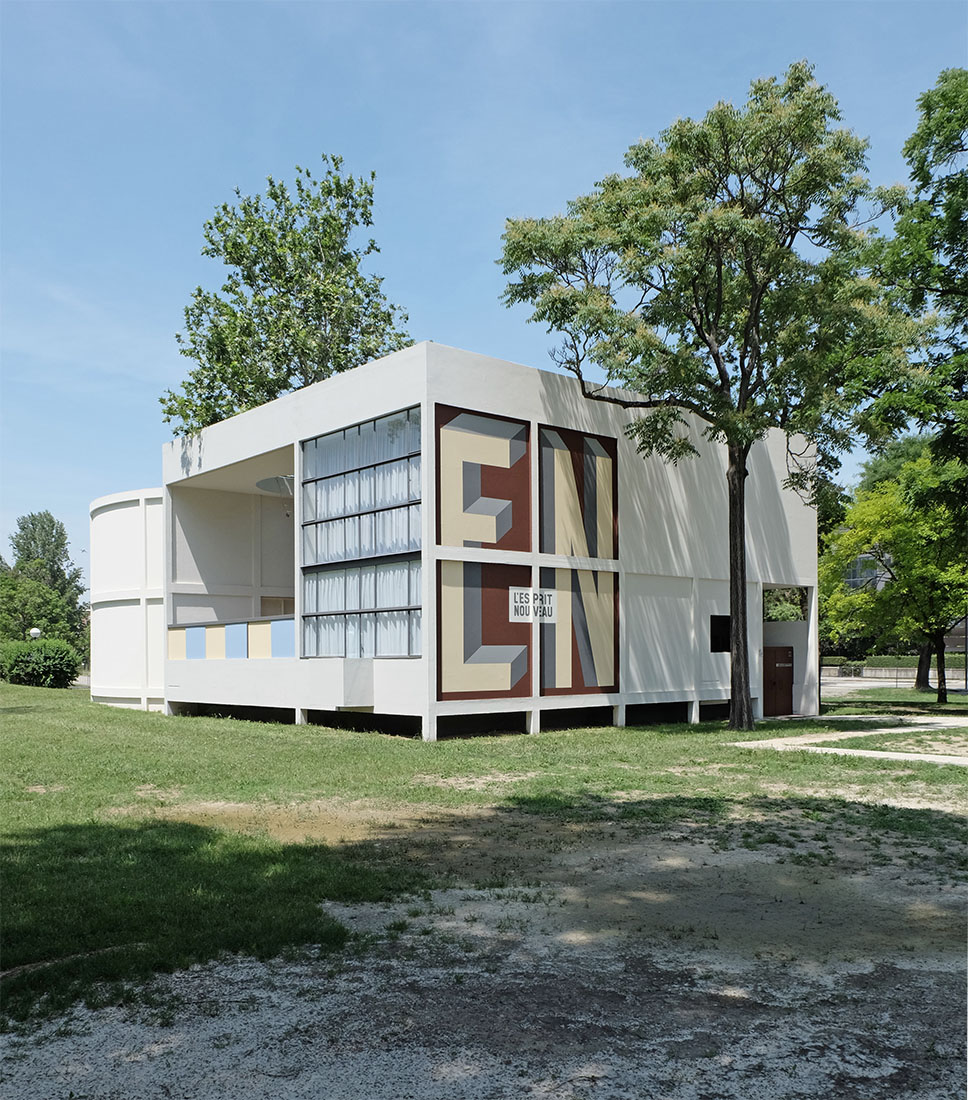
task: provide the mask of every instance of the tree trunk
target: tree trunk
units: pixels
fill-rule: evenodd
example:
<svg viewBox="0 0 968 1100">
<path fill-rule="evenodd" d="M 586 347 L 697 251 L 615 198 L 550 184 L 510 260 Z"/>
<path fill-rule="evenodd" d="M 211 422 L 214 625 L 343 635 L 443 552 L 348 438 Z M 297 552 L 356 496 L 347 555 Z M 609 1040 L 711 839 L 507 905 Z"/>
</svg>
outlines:
<svg viewBox="0 0 968 1100">
<path fill-rule="evenodd" d="M 748 447 L 730 444 L 728 448 L 727 484 L 728 488 L 730 628 L 731 686 L 729 729 L 752 730 L 754 726 L 750 687 L 748 639 L 746 562 L 745 501 L 745 482 L 748 474 L 746 463 Z"/>
<path fill-rule="evenodd" d="M 915 690 L 922 691 L 930 691 L 930 686 L 929 679 L 932 653 L 934 648 L 932 643 L 927 643 L 920 648 L 918 662 L 915 685 Z"/>
<path fill-rule="evenodd" d="M 948 703 L 947 694 L 945 664 L 945 638 L 943 632 L 935 635 L 934 644 L 937 657 L 937 703 L 944 704 Z"/>
</svg>

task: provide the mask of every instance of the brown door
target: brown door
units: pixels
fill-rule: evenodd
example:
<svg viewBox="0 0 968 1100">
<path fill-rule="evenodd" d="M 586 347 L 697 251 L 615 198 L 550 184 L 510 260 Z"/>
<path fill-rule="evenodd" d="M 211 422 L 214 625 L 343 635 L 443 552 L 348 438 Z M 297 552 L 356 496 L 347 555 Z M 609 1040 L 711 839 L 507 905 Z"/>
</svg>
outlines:
<svg viewBox="0 0 968 1100">
<path fill-rule="evenodd" d="M 793 647 L 763 647 L 763 716 L 788 715 L 792 713 L 794 658 Z"/>
</svg>

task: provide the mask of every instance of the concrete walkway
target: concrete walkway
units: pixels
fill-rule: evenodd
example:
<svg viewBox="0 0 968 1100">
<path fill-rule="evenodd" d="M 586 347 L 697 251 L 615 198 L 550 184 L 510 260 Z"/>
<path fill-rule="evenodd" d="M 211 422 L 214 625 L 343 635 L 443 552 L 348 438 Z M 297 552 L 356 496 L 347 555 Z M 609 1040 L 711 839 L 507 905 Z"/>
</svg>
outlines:
<svg viewBox="0 0 968 1100">
<path fill-rule="evenodd" d="M 913 734 L 965 727 L 968 723 L 965 717 L 926 717 L 891 719 L 893 725 L 882 728 L 864 728 L 856 730 L 815 732 L 789 737 L 731 743 L 738 747 L 753 749 L 772 749 L 780 751 L 804 751 L 816 753 L 954 765 L 968 767 L 968 755 L 951 755 L 874 750 L 843 747 L 839 748 L 827 743 L 850 739 L 860 736 L 895 735 L 900 732 Z M 869 721 L 872 716 L 856 716 L 859 721 Z M 849 716 L 836 716 L 838 721 L 849 720 Z"/>
</svg>

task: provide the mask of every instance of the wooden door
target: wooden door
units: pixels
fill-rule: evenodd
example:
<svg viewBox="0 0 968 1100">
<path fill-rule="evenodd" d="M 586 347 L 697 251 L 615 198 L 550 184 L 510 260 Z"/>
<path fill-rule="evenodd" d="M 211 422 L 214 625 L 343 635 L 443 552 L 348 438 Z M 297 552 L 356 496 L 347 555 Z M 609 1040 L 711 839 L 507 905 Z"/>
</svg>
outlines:
<svg viewBox="0 0 968 1100">
<path fill-rule="evenodd" d="M 779 647 L 763 647 L 763 716 L 790 715 L 793 711 L 794 647 L 777 646 Z"/>
</svg>

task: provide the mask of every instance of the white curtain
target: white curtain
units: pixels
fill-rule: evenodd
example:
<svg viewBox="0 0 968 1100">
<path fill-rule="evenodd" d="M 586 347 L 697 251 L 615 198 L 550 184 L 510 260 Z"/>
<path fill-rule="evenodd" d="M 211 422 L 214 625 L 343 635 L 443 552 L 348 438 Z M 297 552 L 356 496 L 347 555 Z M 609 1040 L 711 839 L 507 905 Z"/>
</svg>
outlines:
<svg viewBox="0 0 968 1100">
<path fill-rule="evenodd" d="M 320 495 L 319 508 L 319 518 L 323 519 L 340 516 L 344 513 L 344 479 L 341 475 L 323 480 L 316 484 Z"/>
<path fill-rule="evenodd" d="M 409 624 L 410 628 L 409 651 L 411 656 L 419 656 L 421 653 L 421 610 L 409 611 Z"/>
<path fill-rule="evenodd" d="M 340 611 L 345 609 L 345 574 L 343 570 L 328 570 L 316 574 L 318 581 L 318 596 L 316 609 L 320 612 Z"/>
<path fill-rule="evenodd" d="M 360 595 L 360 571 L 359 567 L 345 569 L 345 608 L 348 610 L 359 610 L 361 606 L 359 597 Z"/>
<path fill-rule="evenodd" d="M 391 612 L 382 612 L 377 615 L 377 656 L 408 656 L 409 642 L 409 636 L 408 613 L 404 611 L 395 611 Z"/>
<path fill-rule="evenodd" d="M 409 563 L 404 561 L 379 564 L 376 569 L 376 608 L 396 608 L 408 606 L 408 598 Z"/>
<path fill-rule="evenodd" d="M 389 507 L 394 505 L 406 503 L 409 498 L 409 463 L 406 459 L 376 467 L 376 507 Z"/>
<path fill-rule="evenodd" d="M 360 657 L 373 657 L 375 654 L 375 644 L 376 636 L 375 615 L 371 613 L 369 614 L 362 614 L 360 617 L 361 635 L 360 640 Z"/>
<path fill-rule="evenodd" d="M 360 609 L 374 609 L 376 605 L 375 579 L 376 567 L 372 565 L 360 567 Z"/>
<path fill-rule="evenodd" d="M 348 615 L 344 617 L 345 631 L 345 656 L 349 658 L 360 657 L 360 615 Z"/>
<path fill-rule="evenodd" d="M 412 605 L 420 606 L 422 602 L 421 583 L 421 560 L 418 558 L 409 562 L 409 604 Z"/>
<path fill-rule="evenodd" d="M 303 580 L 303 613 L 310 614 L 318 610 L 318 573 L 309 573 L 304 575 Z"/>
<path fill-rule="evenodd" d="M 408 510 L 409 514 L 409 537 L 406 549 L 419 549 L 421 542 L 421 504 L 410 505 Z"/>
<path fill-rule="evenodd" d="M 360 540 L 359 536 L 360 524 L 360 518 L 356 516 L 348 517 L 344 522 L 344 529 L 345 547 L 343 557 L 346 559 L 354 559 L 360 557 Z"/>
<path fill-rule="evenodd" d="M 325 476 L 337 473 L 343 469 L 342 454 L 344 440 L 342 431 L 316 438 L 316 476 Z"/>
<path fill-rule="evenodd" d="M 420 456 L 419 455 L 409 459 L 409 500 L 417 500 L 421 499 L 421 486 L 420 482 L 421 464 Z"/>
<path fill-rule="evenodd" d="M 358 507 L 361 512 L 374 508 L 376 472 L 374 467 L 359 470 L 356 475 L 359 487 L 359 500 Z"/>
<path fill-rule="evenodd" d="M 320 625 L 318 656 L 344 656 L 344 629 L 343 616 L 336 615 L 332 616 L 323 616 L 317 620 Z"/>
</svg>

